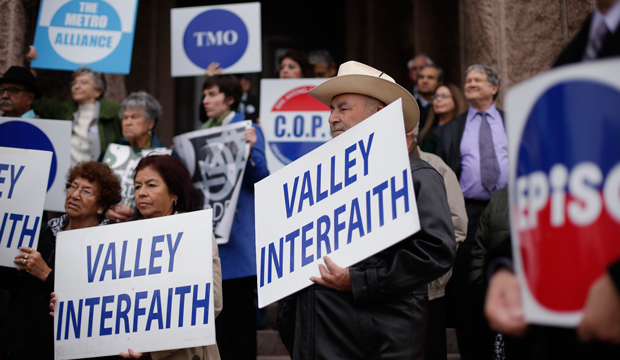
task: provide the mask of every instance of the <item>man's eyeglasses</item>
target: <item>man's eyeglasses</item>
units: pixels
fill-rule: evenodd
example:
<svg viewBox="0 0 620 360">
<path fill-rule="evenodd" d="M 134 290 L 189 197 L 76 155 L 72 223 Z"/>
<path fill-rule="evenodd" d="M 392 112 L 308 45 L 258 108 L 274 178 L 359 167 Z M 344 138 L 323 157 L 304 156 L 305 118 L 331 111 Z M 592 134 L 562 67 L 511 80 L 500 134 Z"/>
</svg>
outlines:
<svg viewBox="0 0 620 360">
<path fill-rule="evenodd" d="M 451 98 L 451 95 L 447 94 L 436 94 L 432 96 L 431 99 L 434 100 L 438 98 L 447 99 Z"/>
<path fill-rule="evenodd" d="M 93 194 L 90 190 L 86 189 L 80 189 L 79 196 L 85 198 L 89 198 L 97 196 L 98 195 Z M 72 194 L 80 188 L 75 184 L 69 183 L 68 183 L 66 185 L 67 193 Z"/>
<path fill-rule="evenodd" d="M 24 91 L 29 91 L 26 89 L 22 89 L 15 87 L 7 87 L 9 88 L 1 87 L 0 85 L 0 95 L 4 94 L 5 91 L 8 91 L 9 95 L 17 95 L 19 92 Z"/>
</svg>

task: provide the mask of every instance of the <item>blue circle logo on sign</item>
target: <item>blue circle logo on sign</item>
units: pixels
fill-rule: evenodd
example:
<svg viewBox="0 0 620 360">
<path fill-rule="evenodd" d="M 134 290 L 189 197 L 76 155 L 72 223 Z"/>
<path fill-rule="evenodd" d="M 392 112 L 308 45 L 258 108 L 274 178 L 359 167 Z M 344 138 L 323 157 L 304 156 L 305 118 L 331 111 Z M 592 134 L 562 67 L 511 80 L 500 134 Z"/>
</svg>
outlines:
<svg viewBox="0 0 620 360">
<path fill-rule="evenodd" d="M 248 41 L 248 31 L 246 26 L 242 19 L 230 11 L 218 9 L 203 12 L 195 17 L 189 24 L 186 29 L 183 42 L 185 51 L 190 60 L 196 65 L 204 69 L 206 69 L 211 62 L 219 62 L 222 68 L 226 68 L 236 63 L 243 55 L 247 49 Z"/>
<path fill-rule="evenodd" d="M 53 145 L 44 132 L 37 127 L 29 123 L 20 121 L 8 121 L 0 125 L 0 146 L 25 149 L 48 151 L 52 152 L 52 159 L 47 188 L 47 192 L 51 188 L 56 176 L 57 168 L 57 157 Z"/>
</svg>

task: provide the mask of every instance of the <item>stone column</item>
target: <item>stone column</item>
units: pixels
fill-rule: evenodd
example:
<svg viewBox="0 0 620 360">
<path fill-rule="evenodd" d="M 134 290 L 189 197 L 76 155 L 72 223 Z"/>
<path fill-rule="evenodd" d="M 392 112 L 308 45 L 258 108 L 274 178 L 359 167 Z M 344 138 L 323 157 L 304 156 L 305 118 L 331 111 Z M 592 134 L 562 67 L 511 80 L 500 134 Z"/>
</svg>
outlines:
<svg viewBox="0 0 620 360">
<path fill-rule="evenodd" d="M 0 0 L 0 28 L 0 56 L 0 73 L 4 73 L 12 65 L 25 66 L 25 56 L 27 49 L 24 42 L 28 28 L 26 10 L 22 2 L 18 0 Z"/>
<path fill-rule="evenodd" d="M 479 0 L 459 0 L 460 10 L 461 54 L 461 67 L 463 75 L 467 66 L 477 63 L 485 63 L 493 67 L 499 74 L 502 82 L 497 102 L 501 109 L 506 91 L 513 85 L 531 77 L 549 68 L 565 45 L 576 33 L 593 8 L 595 0 L 559 0 L 537 1 Z"/>
</svg>

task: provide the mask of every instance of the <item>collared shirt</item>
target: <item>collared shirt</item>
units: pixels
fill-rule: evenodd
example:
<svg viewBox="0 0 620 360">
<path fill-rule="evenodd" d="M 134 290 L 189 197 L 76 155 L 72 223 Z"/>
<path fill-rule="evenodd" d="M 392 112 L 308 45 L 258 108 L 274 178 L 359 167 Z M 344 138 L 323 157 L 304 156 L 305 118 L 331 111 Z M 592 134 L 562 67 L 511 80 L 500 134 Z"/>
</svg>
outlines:
<svg viewBox="0 0 620 360">
<path fill-rule="evenodd" d="M 475 108 L 469 107 L 466 120 L 466 123 L 460 147 L 462 172 L 461 172 L 460 183 L 463 195 L 467 199 L 487 200 L 491 198 L 492 194 L 481 185 L 479 142 L 479 133 L 482 117 Z M 486 110 L 487 116 L 487 120 L 491 128 L 494 146 L 500 170 L 500 175 L 498 179 L 496 189 L 500 189 L 506 186 L 508 181 L 508 169 L 509 165 L 508 161 L 507 140 L 506 133 L 501 116 L 494 103 Z"/>
<path fill-rule="evenodd" d="M 34 110 L 30 109 L 29 111 L 25 113 L 20 116 L 22 118 L 28 119 L 32 119 L 36 118 L 36 114 L 35 114 Z"/>
<path fill-rule="evenodd" d="M 430 103 L 431 102 L 425 99 L 420 95 L 419 98 L 416 98 L 421 107 L 427 107 Z"/>
<path fill-rule="evenodd" d="M 620 24 L 620 2 L 616 2 L 609 10 L 604 16 L 597 7 L 595 8 L 589 30 L 588 44 L 592 42 L 595 35 L 595 32 L 601 22 L 605 22 L 608 29 L 612 34 L 616 32 L 617 29 Z"/>
</svg>

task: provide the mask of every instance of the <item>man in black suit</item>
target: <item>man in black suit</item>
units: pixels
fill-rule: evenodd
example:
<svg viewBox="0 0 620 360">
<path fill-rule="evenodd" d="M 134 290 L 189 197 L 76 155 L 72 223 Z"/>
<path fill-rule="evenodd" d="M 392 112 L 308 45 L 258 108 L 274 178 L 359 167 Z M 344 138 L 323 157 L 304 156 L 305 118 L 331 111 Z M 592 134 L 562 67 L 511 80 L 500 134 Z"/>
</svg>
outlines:
<svg viewBox="0 0 620 360">
<path fill-rule="evenodd" d="M 499 90 L 500 80 L 496 72 L 487 65 L 476 64 L 469 67 L 466 72 L 464 94 L 469 106 L 468 110 L 440 128 L 438 138 L 437 153 L 456 174 L 461 186 L 469 219 L 467 237 L 458 250 L 452 278 L 447 288 L 447 295 L 454 313 L 454 321 L 460 353 L 463 360 L 474 359 L 484 359 L 490 357 L 493 349 L 494 336 L 484 318 L 482 310 L 483 301 L 474 297 L 468 278 L 471 260 L 471 251 L 480 217 L 494 192 L 506 186 L 508 179 L 508 162 L 507 139 L 503 121 L 504 113 L 496 108 L 494 102 Z"/>
<path fill-rule="evenodd" d="M 417 87 L 419 95 L 416 99 L 418 103 L 420 112 L 419 128 L 423 128 L 428 117 L 428 115 L 432 107 L 432 97 L 438 87 L 443 84 L 443 69 L 435 65 L 424 65 L 419 70 L 417 74 Z"/>
</svg>

